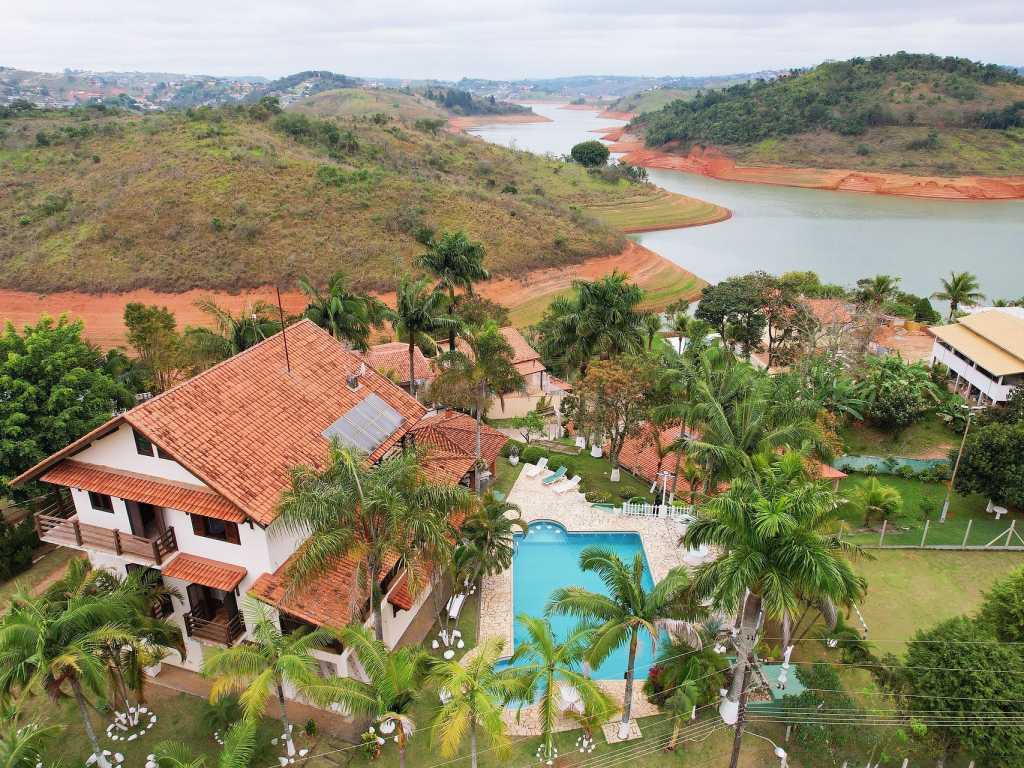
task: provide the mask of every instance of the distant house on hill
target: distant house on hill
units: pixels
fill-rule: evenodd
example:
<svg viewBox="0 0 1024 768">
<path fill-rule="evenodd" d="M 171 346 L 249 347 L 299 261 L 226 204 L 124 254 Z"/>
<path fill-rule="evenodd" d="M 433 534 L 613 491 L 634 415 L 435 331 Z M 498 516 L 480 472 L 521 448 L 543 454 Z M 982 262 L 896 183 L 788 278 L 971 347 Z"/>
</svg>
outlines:
<svg viewBox="0 0 1024 768">
<path fill-rule="evenodd" d="M 958 322 L 928 329 L 934 337 L 931 360 L 948 366 L 953 389 L 965 397 L 980 404 L 1005 402 L 1014 388 L 1024 385 L 1024 311 L 1017 308 L 985 308 L 962 317 Z"/>
</svg>

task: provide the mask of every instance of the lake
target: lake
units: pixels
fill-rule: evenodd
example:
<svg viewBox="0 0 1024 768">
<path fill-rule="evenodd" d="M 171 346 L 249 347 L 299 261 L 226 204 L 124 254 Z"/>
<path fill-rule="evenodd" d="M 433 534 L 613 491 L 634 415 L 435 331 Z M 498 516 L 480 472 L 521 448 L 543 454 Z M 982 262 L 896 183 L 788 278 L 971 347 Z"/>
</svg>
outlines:
<svg viewBox="0 0 1024 768">
<path fill-rule="evenodd" d="M 668 190 L 705 199 L 729 208 L 734 216 L 726 222 L 692 228 L 645 233 L 635 236 L 639 242 L 711 282 L 757 269 L 777 274 L 791 270 L 814 270 L 826 281 L 852 286 L 858 278 L 883 273 L 902 277 L 901 287 L 916 294 L 929 294 L 939 289 L 939 279 L 954 270 L 974 272 L 989 299 L 1024 297 L 1024 201 L 944 201 L 729 182 L 676 171 L 649 169 L 650 181 Z M 539 153 L 567 154 L 573 144 L 595 136 L 594 129 L 623 125 L 622 121 L 598 118 L 595 112 L 563 109 L 547 104 L 533 106 L 535 112 L 551 118 L 554 122 L 485 126 L 471 132 L 491 142 Z"/>
</svg>

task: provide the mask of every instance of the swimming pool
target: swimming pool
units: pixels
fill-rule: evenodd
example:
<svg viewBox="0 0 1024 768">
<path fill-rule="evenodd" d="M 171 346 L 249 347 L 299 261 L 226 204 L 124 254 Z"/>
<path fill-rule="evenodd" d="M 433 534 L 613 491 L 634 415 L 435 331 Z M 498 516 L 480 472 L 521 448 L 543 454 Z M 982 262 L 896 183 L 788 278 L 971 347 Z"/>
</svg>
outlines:
<svg viewBox="0 0 1024 768">
<path fill-rule="evenodd" d="M 645 568 L 644 587 L 651 589 L 653 584 L 640 536 L 635 533 L 570 533 L 557 523 L 546 521 L 535 521 L 529 525 L 528 534 L 515 534 L 515 552 L 513 560 L 513 615 L 542 616 L 552 591 L 560 587 L 577 586 L 596 592 L 604 592 L 604 584 L 596 574 L 582 571 L 579 566 L 579 554 L 587 546 L 600 546 L 612 549 L 625 563 L 631 563 L 638 552 L 644 557 Z M 628 658 L 628 647 L 625 643 L 592 672 L 595 679 L 623 679 Z M 648 638 L 641 636 L 635 669 L 637 679 L 645 679 L 653 660 L 651 645 Z M 552 616 L 551 623 L 557 637 L 561 640 L 579 621 L 572 617 Z M 516 646 L 525 637 L 517 621 L 513 632 Z"/>
</svg>

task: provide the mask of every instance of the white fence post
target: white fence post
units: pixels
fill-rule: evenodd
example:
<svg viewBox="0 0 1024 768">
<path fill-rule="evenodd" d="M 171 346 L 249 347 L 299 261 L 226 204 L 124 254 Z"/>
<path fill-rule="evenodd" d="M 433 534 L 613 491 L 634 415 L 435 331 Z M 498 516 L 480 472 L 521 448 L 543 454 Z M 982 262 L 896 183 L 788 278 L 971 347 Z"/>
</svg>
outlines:
<svg viewBox="0 0 1024 768">
<path fill-rule="evenodd" d="M 925 547 L 925 542 L 929 528 L 930 520 L 926 520 L 921 540 L 920 547 Z"/>
<path fill-rule="evenodd" d="M 887 519 L 883 519 L 883 524 L 879 540 L 879 549 L 883 546 L 884 537 L 886 532 L 887 524 Z"/>
<path fill-rule="evenodd" d="M 968 519 L 968 523 L 965 532 L 962 543 L 962 548 L 966 548 L 970 531 L 973 523 L 973 519 Z"/>
<path fill-rule="evenodd" d="M 1012 538 L 1014 534 L 1016 520 L 1013 520 L 1007 533 L 1006 546 L 1010 546 Z"/>
</svg>

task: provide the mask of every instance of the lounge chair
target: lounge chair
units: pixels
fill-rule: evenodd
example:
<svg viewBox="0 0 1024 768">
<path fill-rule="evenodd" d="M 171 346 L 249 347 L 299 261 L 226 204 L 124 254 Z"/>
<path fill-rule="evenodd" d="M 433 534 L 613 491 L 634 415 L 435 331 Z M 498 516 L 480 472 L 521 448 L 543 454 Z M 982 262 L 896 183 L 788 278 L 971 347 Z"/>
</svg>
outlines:
<svg viewBox="0 0 1024 768">
<path fill-rule="evenodd" d="M 559 494 L 563 494 L 570 490 L 577 488 L 581 482 L 581 476 L 576 475 L 566 482 L 558 484 L 554 489 L 555 492 Z"/>
<path fill-rule="evenodd" d="M 536 477 L 547 467 L 548 459 L 546 456 L 540 459 L 536 464 L 527 466 L 523 472 L 529 477 Z"/>
<path fill-rule="evenodd" d="M 447 607 L 449 617 L 453 620 L 457 620 L 460 614 L 466 598 L 466 594 L 460 593 L 453 596 L 448 602 Z"/>
<path fill-rule="evenodd" d="M 554 472 L 554 473 L 543 479 L 543 485 L 549 486 L 561 480 L 567 474 L 567 469 L 564 465 Z"/>
</svg>

